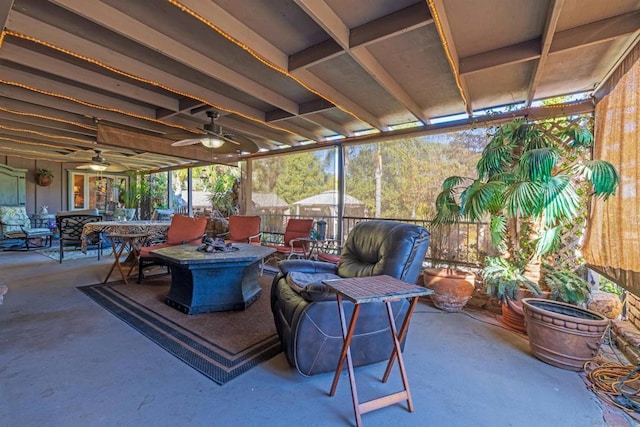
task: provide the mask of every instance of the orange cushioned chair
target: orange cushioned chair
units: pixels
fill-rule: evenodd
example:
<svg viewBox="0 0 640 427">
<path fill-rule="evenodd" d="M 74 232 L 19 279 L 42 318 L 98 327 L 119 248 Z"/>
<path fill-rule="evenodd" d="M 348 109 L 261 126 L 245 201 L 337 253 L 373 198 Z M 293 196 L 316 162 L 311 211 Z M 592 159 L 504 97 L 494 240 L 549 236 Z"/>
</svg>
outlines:
<svg viewBox="0 0 640 427">
<path fill-rule="evenodd" d="M 138 277 L 137 283 L 141 283 L 143 275 L 143 268 L 147 266 L 161 264 L 161 262 L 158 258 L 153 256 L 150 251 L 173 246 L 187 244 L 199 244 L 205 234 L 207 223 L 207 217 L 201 217 L 195 218 L 182 215 L 174 215 L 171 220 L 171 223 L 167 231 L 167 238 L 165 243 L 157 244 L 150 246 L 145 246 L 140 249 Z"/>
<path fill-rule="evenodd" d="M 302 241 L 296 239 L 306 238 L 306 239 L 310 238 L 310 234 L 313 227 L 314 219 L 299 219 L 289 218 L 284 235 L 284 241 L 283 245 L 272 246 L 276 249 L 276 253 L 282 254 L 288 259 L 295 257 L 298 258 L 305 258 L 310 245 L 310 241 Z"/>
<path fill-rule="evenodd" d="M 229 229 L 228 233 L 220 234 L 216 237 L 224 238 L 225 242 L 238 243 L 248 243 L 258 245 L 260 245 L 260 240 L 261 234 L 260 230 L 261 222 L 261 216 L 230 215 L 228 221 Z"/>
</svg>

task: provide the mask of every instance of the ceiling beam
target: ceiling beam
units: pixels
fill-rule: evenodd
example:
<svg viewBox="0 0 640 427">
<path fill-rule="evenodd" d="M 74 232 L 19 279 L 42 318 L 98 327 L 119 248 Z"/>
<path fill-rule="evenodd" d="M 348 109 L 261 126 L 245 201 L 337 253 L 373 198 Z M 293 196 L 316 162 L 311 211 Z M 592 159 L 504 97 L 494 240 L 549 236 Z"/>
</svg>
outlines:
<svg viewBox="0 0 640 427">
<path fill-rule="evenodd" d="M 297 103 L 274 91 L 252 80 L 170 37 L 118 10 L 102 2 L 88 2 L 84 0 L 53 0 L 53 2 L 75 13 L 125 37 L 173 59 L 241 91 L 276 107 L 297 115 Z M 219 16 L 214 22 L 220 20 Z"/>
<path fill-rule="evenodd" d="M 348 45 L 350 49 L 365 47 L 369 45 L 433 23 L 433 19 L 425 2 L 420 2 L 401 10 L 379 18 L 354 28 L 350 30 Z M 345 49 L 333 39 L 329 39 L 293 54 L 289 58 L 289 71 L 293 72 L 301 68 L 307 68 L 345 53 Z"/>
<path fill-rule="evenodd" d="M 422 1 L 405 8 L 351 29 L 349 44 L 351 48 L 369 45 L 422 27 L 434 23 L 426 2 Z"/>
<path fill-rule="evenodd" d="M 180 0 L 180 3 L 195 13 L 207 20 L 214 23 L 220 30 L 229 35 L 241 44 L 247 46 L 266 60 L 277 67 L 282 70 L 286 70 L 288 63 L 288 55 L 283 52 L 244 23 L 236 18 L 214 2 L 213 1 L 191 0 Z"/>
<path fill-rule="evenodd" d="M 604 42 L 639 31 L 640 11 L 605 19 L 597 22 L 555 33 L 552 38 L 547 53 L 552 54 L 564 51 L 584 47 L 592 44 Z M 548 28 L 545 29 L 544 41 L 538 38 L 460 59 L 461 75 L 465 75 L 515 63 L 539 59 L 542 51 L 549 40 L 549 36 L 546 32 Z"/>
<path fill-rule="evenodd" d="M 80 127 L 76 125 L 65 122 L 60 122 L 39 117 L 28 116 L 20 115 L 0 110 L 0 123 L 15 127 L 26 126 L 35 126 L 44 130 L 45 132 L 47 129 L 66 132 L 78 137 L 90 137 L 95 139 L 95 130 L 92 131 L 88 129 Z"/>
<path fill-rule="evenodd" d="M 637 11 L 613 17 L 567 30 L 559 32 L 555 35 L 553 42 L 550 48 L 550 53 L 554 53 L 558 52 L 582 47 L 597 43 L 605 42 L 628 34 L 640 32 L 640 10 Z"/>
<path fill-rule="evenodd" d="M 386 127 L 377 117 L 368 111 L 361 105 L 346 96 L 339 91 L 322 80 L 310 71 L 305 69 L 301 69 L 293 73 L 298 77 L 309 84 L 312 87 L 324 95 L 339 108 L 358 119 L 376 128 L 381 129 Z"/>
<path fill-rule="evenodd" d="M 452 33 L 444 4 L 444 0 L 433 0 L 431 4 L 437 13 L 439 26 L 437 27 L 443 49 L 447 53 L 449 63 L 453 77 L 457 84 L 460 95 L 464 104 L 467 115 L 472 116 L 473 109 L 472 102 L 469 96 L 470 93 L 466 79 L 460 72 L 460 58 L 457 52 L 455 44 L 455 40 Z M 431 11 L 431 16 L 437 15 Z"/>
<path fill-rule="evenodd" d="M 318 125 L 326 128 L 334 132 L 339 135 L 352 136 L 354 132 L 346 127 L 336 122 L 325 117 L 321 114 L 317 113 L 310 113 L 304 116 L 308 120 Z"/>
<path fill-rule="evenodd" d="M 88 104 L 99 106 L 106 110 L 115 111 L 125 111 L 134 115 L 145 117 L 153 117 L 155 114 L 155 109 L 136 103 L 128 102 L 120 98 L 111 97 L 89 89 L 55 80 L 23 71 L 0 64 L 0 77 L 5 81 L 20 83 L 44 92 L 55 94 L 65 99 L 75 99 Z"/>
<path fill-rule="evenodd" d="M 466 57 L 460 59 L 460 75 L 465 76 L 477 72 L 497 67 L 529 61 L 539 58 L 541 50 L 540 43 L 540 39 L 535 39 L 520 43 Z"/>
<path fill-rule="evenodd" d="M 84 115 L 76 114 L 44 106 L 9 98 L 0 97 L 0 110 L 10 113 L 17 117 L 22 117 L 27 121 L 32 117 L 38 118 L 39 117 L 52 122 L 63 122 L 75 124 L 80 129 L 79 133 L 95 134 L 97 127 L 93 119 Z M 20 119 L 16 118 L 18 122 Z"/>
<path fill-rule="evenodd" d="M 47 73 L 84 84 L 98 89 L 129 98 L 151 105 L 173 110 L 178 109 L 178 100 L 159 93 L 144 89 L 138 86 L 119 79 L 115 79 L 86 69 L 78 66 L 11 43 L 10 37 L 3 45 L 0 54 L 0 58 L 18 64 L 37 70 L 46 70 Z"/>
<path fill-rule="evenodd" d="M 334 39 L 336 43 L 340 46 L 381 86 L 393 97 L 406 107 L 406 109 L 418 119 L 424 122 L 428 122 L 428 117 L 424 114 L 423 110 L 403 88 L 387 71 L 369 51 L 365 44 L 352 48 L 350 44 L 350 29 L 331 9 L 324 1 L 312 0 L 294 0 L 304 11 Z M 366 29 L 358 34 L 370 34 L 374 32 L 385 33 L 387 22 L 392 22 L 393 33 L 397 35 L 399 22 L 405 22 L 398 18 L 406 15 L 391 14 L 390 17 L 380 18 L 371 23 L 367 24 Z M 429 13 L 426 19 L 430 18 Z"/>
<path fill-rule="evenodd" d="M 294 72 L 300 69 L 313 67 L 311 66 L 327 61 L 345 53 L 344 49 L 333 39 L 329 39 L 292 54 L 289 58 L 288 68 L 289 72 Z"/>
<path fill-rule="evenodd" d="M 264 112 L 214 92 L 194 83 L 185 80 L 147 64 L 141 62 L 132 57 L 121 54 L 107 47 L 109 42 L 105 40 L 105 46 L 91 42 L 68 32 L 20 13 L 14 10 L 9 17 L 9 28 L 40 40 L 54 40 L 62 45 L 58 47 L 110 66 L 120 71 L 144 80 L 169 89 L 174 92 L 183 94 L 195 99 L 200 99 L 205 102 L 225 110 L 233 110 L 247 117 L 260 122 L 264 122 Z"/>
<path fill-rule="evenodd" d="M 290 71 L 289 56 L 252 29 L 237 19 L 213 2 L 205 2 L 201 0 L 181 0 L 180 3 L 195 13 L 212 22 L 228 35 L 266 61 L 285 73 L 289 73 L 305 85 L 321 94 L 328 101 L 341 106 L 343 110 L 357 119 L 365 122 L 373 126 L 382 126 L 378 119 L 363 107 L 348 99 L 337 90 L 315 76 L 302 70 Z M 290 142 L 295 141 L 291 138 Z"/>
<path fill-rule="evenodd" d="M 539 59 L 535 64 L 528 87 L 527 96 L 525 104 L 526 107 L 530 107 L 535 95 L 537 88 L 542 77 L 548 56 L 562 8 L 564 4 L 564 0 L 551 0 L 551 4 L 546 18 L 545 27 L 542 37 L 542 46 Z"/>
<path fill-rule="evenodd" d="M 72 101 L 37 92 L 24 88 L 8 84 L 0 84 L 0 97 L 10 98 L 21 102 L 25 102 L 80 115 L 99 118 L 111 122 L 160 134 L 165 134 L 173 129 L 162 124 L 141 119 L 115 112 L 105 110 L 85 105 Z"/>
</svg>

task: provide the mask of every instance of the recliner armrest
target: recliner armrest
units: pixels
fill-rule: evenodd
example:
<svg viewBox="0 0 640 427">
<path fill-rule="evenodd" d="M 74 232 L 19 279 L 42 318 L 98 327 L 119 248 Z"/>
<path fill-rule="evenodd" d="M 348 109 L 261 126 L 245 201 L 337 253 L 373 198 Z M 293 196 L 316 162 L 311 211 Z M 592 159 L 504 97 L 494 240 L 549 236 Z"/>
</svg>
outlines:
<svg viewBox="0 0 640 427">
<path fill-rule="evenodd" d="M 330 263 L 321 262 L 310 260 L 293 259 L 289 260 L 284 260 L 279 263 L 278 266 L 282 274 L 285 275 L 291 272 L 316 273 L 330 273 L 337 274 L 337 266 Z"/>
</svg>

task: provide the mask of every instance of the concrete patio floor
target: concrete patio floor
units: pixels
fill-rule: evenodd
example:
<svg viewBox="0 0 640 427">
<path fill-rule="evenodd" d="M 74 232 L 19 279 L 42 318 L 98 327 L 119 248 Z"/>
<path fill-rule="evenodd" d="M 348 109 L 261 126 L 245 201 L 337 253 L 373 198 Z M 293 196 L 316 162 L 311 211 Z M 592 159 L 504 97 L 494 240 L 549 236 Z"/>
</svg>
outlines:
<svg viewBox="0 0 640 427">
<path fill-rule="evenodd" d="M 61 264 L 34 252 L 0 252 L 0 280 L 10 288 L 0 309 L 0 426 L 289 426 L 299 424 L 314 426 L 355 425 L 347 375 L 343 374 L 335 397 L 328 397 L 332 374 L 304 378 L 288 365 L 282 353 L 221 387 L 175 358 L 82 294 L 75 287 L 101 282 L 109 268 L 112 258 L 65 261 Z M 446 313 L 422 302 L 414 314 L 404 354 L 415 410 L 409 413 L 403 403 L 362 415 L 365 426 L 624 426 L 635 425 L 622 412 L 604 405 L 587 387 L 579 374 L 542 363 L 529 354 L 527 338 L 481 319 L 484 315 L 471 309 L 456 313 Z M 396 369 L 387 385 L 379 382 L 384 363 L 357 369 L 356 375 L 361 402 L 400 389 L 400 379 Z"/>
</svg>

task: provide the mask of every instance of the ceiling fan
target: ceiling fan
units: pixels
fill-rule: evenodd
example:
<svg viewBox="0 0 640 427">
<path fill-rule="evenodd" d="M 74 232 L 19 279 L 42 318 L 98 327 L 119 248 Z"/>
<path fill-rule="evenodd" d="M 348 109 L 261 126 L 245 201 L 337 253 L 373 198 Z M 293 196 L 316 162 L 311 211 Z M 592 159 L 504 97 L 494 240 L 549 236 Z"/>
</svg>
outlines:
<svg viewBox="0 0 640 427">
<path fill-rule="evenodd" d="M 94 149 L 96 155 L 91 158 L 89 163 L 79 166 L 78 165 L 78 169 L 88 169 L 99 172 L 108 171 L 119 172 L 129 170 L 126 166 L 122 164 L 112 162 L 108 162 L 102 155 L 102 150 Z"/>
<path fill-rule="evenodd" d="M 192 138 L 183 139 L 172 143 L 171 146 L 185 146 L 197 144 L 199 143 L 210 149 L 215 150 L 216 153 L 227 154 L 238 152 L 256 152 L 260 148 L 252 140 L 246 137 L 223 131 L 219 125 L 215 124 L 215 120 L 219 117 L 219 113 L 212 111 L 205 112 L 212 122 L 204 125 L 204 129 L 205 135 Z"/>
</svg>

